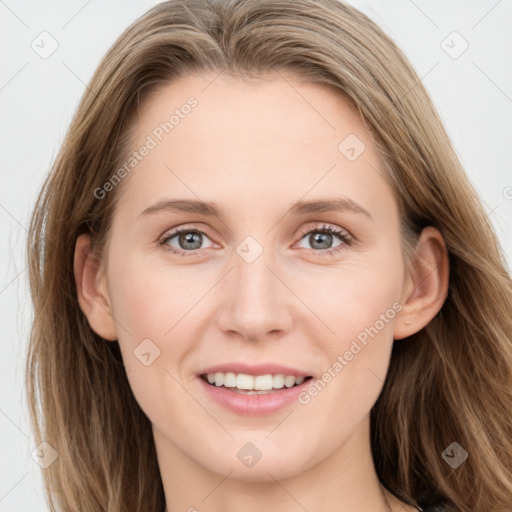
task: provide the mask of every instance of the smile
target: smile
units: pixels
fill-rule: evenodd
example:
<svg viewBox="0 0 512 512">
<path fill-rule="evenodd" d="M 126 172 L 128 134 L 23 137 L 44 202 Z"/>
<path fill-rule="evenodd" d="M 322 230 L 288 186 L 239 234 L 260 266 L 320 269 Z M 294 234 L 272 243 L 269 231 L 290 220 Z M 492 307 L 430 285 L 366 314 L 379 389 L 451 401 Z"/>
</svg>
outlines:
<svg viewBox="0 0 512 512">
<path fill-rule="evenodd" d="M 197 378 L 202 393 L 223 409 L 235 414 L 245 416 L 268 416 L 279 412 L 297 403 L 299 394 L 305 390 L 314 380 L 312 376 L 297 376 L 282 374 L 273 374 L 253 375 L 230 372 L 225 373 L 219 372 L 211 373 L 201 373 Z"/>
<path fill-rule="evenodd" d="M 256 394 L 268 394 L 281 389 L 295 387 L 312 378 L 311 375 L 307 377 L 281 374 L 249 375 L 249 374 L 229 372 L 226 373 L 220 372 L 204 374 L 200 377 L 214 387 L 223 387 L 231 391 L 249 395 Z"/>
</svg>

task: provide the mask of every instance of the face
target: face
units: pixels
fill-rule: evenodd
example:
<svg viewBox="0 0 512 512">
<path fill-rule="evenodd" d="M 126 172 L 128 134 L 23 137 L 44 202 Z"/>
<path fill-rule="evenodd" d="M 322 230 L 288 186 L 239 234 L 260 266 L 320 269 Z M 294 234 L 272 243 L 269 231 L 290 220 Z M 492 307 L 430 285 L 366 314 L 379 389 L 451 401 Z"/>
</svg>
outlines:
<svg viewBox="0 0 512 512">
<path fill-rule="evenodd" d="M 123 181 L 103 262 L 105 287 L 128 377 L 136 399 L 152 423 L 160 459 L 176 454 L 209 471 L 239 479 L 264 480 L 294 476 L 342 453 L 351 458 L 367 448 L 369 415 L 385 380 L 405 283 L 396 199 L 383 177 L 382 165 L 368 129 L 348 102 L 333 89 L 275 75 L 253 83 L 213 75 L 187 76 L 159 90 L 143 108 L 134 126 L 132 167 Z M 184 201 L 209 203 L 210 208 L 198 207 Z"/>
</svg>

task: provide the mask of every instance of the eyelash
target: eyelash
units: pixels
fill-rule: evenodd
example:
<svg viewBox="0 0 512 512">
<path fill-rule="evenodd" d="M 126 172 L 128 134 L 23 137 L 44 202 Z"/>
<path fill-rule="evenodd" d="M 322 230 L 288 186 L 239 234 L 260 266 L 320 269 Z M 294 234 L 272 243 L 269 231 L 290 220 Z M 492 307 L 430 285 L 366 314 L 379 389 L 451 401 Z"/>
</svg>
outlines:
<svg viewBox="0 0 512 512">
<path fill-rule="evenodd" d="M 334 256 L 340 251 L 344 250 L 347 246 L 353 245 L 354 239 L 347 231 L 339 228 L 324 224 L 323 228 L 306 228 L 301 231 L 300 241 L 308 234 L 317 233 L 327 233 L 337 236 L 342 242 L 341 244 L 333 248 L 321 250 L 309 249 L 307 250 L 319 253 L 323 256 Z M 183 233 L 194 233 L 208 236 L 207 234 L 195 227 L 177 229 L 166 235 L 160 240 L 159 244 L 162 246 L 166 246 L 165 249 L 177 255 L 191 257 L 197 256 L 201 249 L 190 251 L 179 250 L 179 251 L 167 244 L 171 239 Z"/>
</svg>

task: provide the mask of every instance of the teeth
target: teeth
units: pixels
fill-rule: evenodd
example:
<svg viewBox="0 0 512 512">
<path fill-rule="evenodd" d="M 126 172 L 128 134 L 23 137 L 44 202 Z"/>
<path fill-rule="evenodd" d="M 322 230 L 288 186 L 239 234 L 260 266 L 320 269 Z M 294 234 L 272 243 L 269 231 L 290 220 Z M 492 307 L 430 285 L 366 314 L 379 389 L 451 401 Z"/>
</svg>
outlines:
<svg viewBox="0 0 512 512">
<path fill-rule="evenodd" d="M 280 389 L 284 387 L 285 377 L 283 374 L 278 374 L 273 376 L 273 388 Z"/>
<path fill-rule="evenodd" d="M 264 375 L 262 376 L 256 376 L 254 379 L 254 389 L 257 390 L 271 390 L 273 387 L 273 379 L 272 375 Z"/>
<path fill-rule="evenodd" d="M 237 385 L 237 378 L 236 374 L 232 372 L 229 372 L 225 374 L 224 381 L 224 386 L 227 387 L 236 387 Z"/>
<path fill-rule="evenodd" d="M 207 374 L 207 378 L 208 382 L 218 387 L 223 386 L 229 388 L 236 388 L 233 390 L 242 390 L 247 394 L 263 394 L 261 393 L 251 393 L 251 391 L 268 391 L 274 389 L 280 389 L 284 387 L 288 388 L 304 383 L 305 377 L 296 377 L 292 375 L 277 374 L 273 375 L 269 374 L 256 376 L 241 373 L 237 374 L 230 372 L 226 373 L 218 372 L 211 374 Z"/>
<path fill-rule="evenodd" d="M 292 387 L 294 385 L 295 381 L 295 377 L 291 376 L 286 376 L 284 379 L 284 385 L 288 388 Z"/>
<path fill-rule="evenodd" d="M 236 377 L 236 388 L 246 390 L 251 390 L 255 389 L 254 384 L 254 380 L 255 380 L 253 376 L 245 374 L 238 374 Z"/>
</svg>

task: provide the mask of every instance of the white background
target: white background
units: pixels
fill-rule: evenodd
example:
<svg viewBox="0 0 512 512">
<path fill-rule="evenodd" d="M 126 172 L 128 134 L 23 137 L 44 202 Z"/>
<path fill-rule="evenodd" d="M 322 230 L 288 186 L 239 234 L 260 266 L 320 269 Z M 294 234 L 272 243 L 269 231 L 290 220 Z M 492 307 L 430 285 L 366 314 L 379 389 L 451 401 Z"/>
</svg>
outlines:
<svg viewBox="0 0 512 512">
<path fill-rule="evenodd" d="M 1 354 L 0 363 L 0 512 L 48 511 L 42 491 L 41 469 L 29 455 L 36 448 L 29 425 L 23 381 L 24 361 L 31 316 L 24 247 L 29 216 L 36 194 L 56 154 L 79 99 L 102 56 L 126 26 L 158 2 L 146 0 L 134 1 L 63 0 L 47 2 L 0 0 L 0 42 L 2 50 L 0 65 L 0 180 L 0 315 Z M 512 0 L 456 0 L 446 1 L 406 0 L 354 1 L 350 2 L 368 14 L 394 38 L 409 58 L 432 96 L 469 176 L 483 199 L 489 216 L 502 243 L 510 268 L 512 261 L 512 45 Z M 456 30 L 470 45 L 460 57 L 452 59 L 441 46 L 441 42 Z M 43 60 L 30 46 L 46 30 L 58 43 L 58 49 L 49 57 Z M 461 41 L 451 37 L 445 42 L 457 50 Z"/>
</svg>

